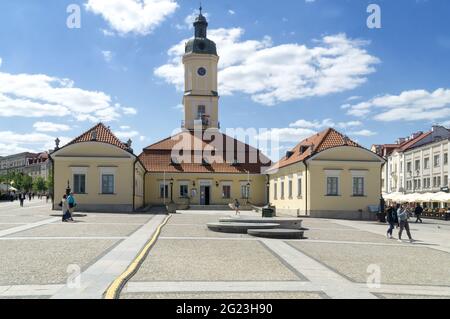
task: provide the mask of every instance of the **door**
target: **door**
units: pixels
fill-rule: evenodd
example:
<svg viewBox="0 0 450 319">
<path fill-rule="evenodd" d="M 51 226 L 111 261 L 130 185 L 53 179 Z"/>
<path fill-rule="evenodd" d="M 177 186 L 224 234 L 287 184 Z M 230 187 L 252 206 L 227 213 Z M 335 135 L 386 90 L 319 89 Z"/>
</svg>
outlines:
<svg viewBox="0 0 450 319">
<path fill-rule="evenodd" d="M 200 191 L 200 205 L 210 205 L 210 186 L 201 186 Z"/>
</svg>

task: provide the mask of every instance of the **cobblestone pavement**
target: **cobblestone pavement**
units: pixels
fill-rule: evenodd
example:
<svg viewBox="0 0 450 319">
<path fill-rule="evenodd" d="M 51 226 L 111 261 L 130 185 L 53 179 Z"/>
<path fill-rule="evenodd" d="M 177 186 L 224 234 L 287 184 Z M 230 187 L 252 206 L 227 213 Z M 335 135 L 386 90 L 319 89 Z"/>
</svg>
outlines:
<svg viewBox="0 0 450 319">
<path fill-rule="evenodd" d="M 387 227 L 378 223 L 316 219 L 304 219 L 303 225 L 308 229 L 305 240 L 276 240 L 260 239 L 246 235 L 213 233 L 207 229 L 206 223 L 218 221 L 222 217 L 232 215 L 229 211 L 206 212 L 185 211 L 172 216 L 137 272 L 122 290 L 120 297 L 124 299 L 135 298 L 216 298 L 220 299 L 275 298 L 305 299 L 340 298 L 450 298 L 450 222 L 433 222 L 412 225 L 413 236 L 418 240 L 413 244 L 386 239 L 384 233 Z M 21 209 L 17 203 L 0 203 L 0 298 L 102 298 L 104 291 L 130 264 L 164 219 L 165 215 L 77 213 L 76 223 L 61 223 L 59 211 L 52 211 L 45 201 L 34 200 Z"/>
<path fill-rule="evenodd" d="M 413 245 L 406 241 L 389 240 L 385 237 L 386 225 L 370 222 L 353 222 L 319 219 L 304 219 L 303 224 L 308 229 L 305 240 L 272 240 L 255 238 L 247 235 L 214 233 L 207 229 L 206 224 L 230 214 L 226 212 L 184 212 L 173 216 L 164 228 L 158 241 L 136 274 L 122 291 L 121 298 L 234 298 L 238 299 L 255 298 L 280 298 L 299 299 L 322 298 L 450 298 L 450 255 L 439 240 L 441 235 L 450 239 L 450 224 L 442 222 L 438 229 L 435 222 L 411 226 L 418 239 Z M 433 230 L 439 230 L 439 236 Z"/>
<path fill-rule="evenodd" d="M 17 202 L 0 203 L 0 298 L 101 298 L 108 285 L 124 271 L 151 236 L 154 231 L 153 219 L 161 217 L 142 214 L 108 214 L 75 212 L 75 223 L 61 223 L 61 212 L 51 210 L 49 204 L 40 200 L 26 201 L 22 209 Z M 121 247 L 128 247 L 128 253 L 122 253 Z"/>
</svg>

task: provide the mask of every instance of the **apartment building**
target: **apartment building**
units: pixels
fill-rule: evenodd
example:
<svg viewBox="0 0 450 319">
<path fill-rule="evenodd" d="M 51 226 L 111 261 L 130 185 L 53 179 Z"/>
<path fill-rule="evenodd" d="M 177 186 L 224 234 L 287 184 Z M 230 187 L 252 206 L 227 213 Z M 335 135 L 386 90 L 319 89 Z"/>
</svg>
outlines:
<svg viewBox="0 0 450 319">
<path fill-rule="evenodd" d="M 382 191 L 385 193 L 393 193 L 397 192 L 406 193 L 418 193 L 448 191 L 449 183 L 448 177 L 450 169 L 448 158 L 448 154 L 450 149 L 450 130 L 442 126 L 435 125 L 430 132 L 419 132 L 412 134 L 410 137 L 398 139 L 396 144 L 379 145 L 375 145 L 371 148 L 387 160 L 382 170 Z"/>
</svg>

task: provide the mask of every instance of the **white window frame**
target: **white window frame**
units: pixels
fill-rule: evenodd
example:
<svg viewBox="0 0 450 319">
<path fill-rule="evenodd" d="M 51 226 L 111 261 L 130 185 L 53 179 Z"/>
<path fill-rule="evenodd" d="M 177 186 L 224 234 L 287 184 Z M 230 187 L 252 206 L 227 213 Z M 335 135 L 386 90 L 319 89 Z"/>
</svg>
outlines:
<svg viewBox="0 0 450 319">
<path fill-rule="evenodd" d="M 367 196 L 367 186 L 366 188 L 367 182 L 366 183 L 367 178 L 366 178 L 368 171 L 366 170 L 350 170 L 350 172 L 352 176 L 352 187 L 351 191 L 352 197 L 363 197 Z M 355 178 L 363 178 L 363 193 L 362 195 L 354 193 L 354 188 Z"/>
<path fill-rule="evenodd" d="M 189 182 L 185 181 L 181 181 L 178 183 L 179 197 L 182 198 L 188 198 L 189 196 Z M 181 192 L 181 188 L 182 186 L 186 187 L 186 189 L 187 191 L 185 196 L 182 196 Z"/>
<path fill-rule="evenodd" d="M 72 183 L 71 188 L 74 193 L 77 194 L 75 191 L 75 175 L 84 175 L 85 177 L 85 192 L 83 193 L 79 193 L 79 195 L 83 195 L 88 194 L 88 171 L 89 167 L 71 167 L 72 171 Z"/>
<path fill-rule="evenodd" d="M 298 198 L 302 198 L 303 196 L 303 184 L 302 186 L 303 180 L 303 176 L 298 176 L 297 179 L 297 196 Z"/>
<path fill-rule="evenodd" d="M 99 194 L 104 195 L 113 195 L 117 194 L 116 190 L 117 178 L 117 168 L 115 167 L 100 167 L 99 170 Z M 112 194 L 108 193 L 103 193 L 103 175 L 113 175 L 113 192 Z"/>
<path fill-rule="evenodd" d="M 222 199 L 231 199 L 232 195 L 232 182 L 221 182 L 221 193 Z M 225 186 L 230 187 L 230 192 L 229 197 L 225 197 L 224 188 Z"/>
<path fill-rule="evenodd" d="M 252 186 L 248 187 L 247 188 L 247 184 L 250 182 L 240 182 L 240 191 L 241 199 L 250 199 L 251 193 L 250 189 L 251 187 Z M 243 194 L 242 190 L 245 185 L 246 192 L 247 193 Z"/>
<path fill-rule="evenodd" d="M 166 181 L 167 182 L 161 181 L 159 184 L 158 195 L 159 199 L 168 199 L 170 196 L 170 188 L 169 190 L 170 183 Z M 167 188 L 167 192 L 165 191 L 166 189 L 164 188 L 164 194 L 166 196 L 161 197 L 161 188 L 164 187 L 168 187 Z"/>
<path fill-rule="evenodd" d="M 325 191 L 324 189 L 325 196 L 332 197 L 336 197 L 341 196 L 341 178 L 342 170 L 330 169 L 326 169 L 325 171 L 324 169 L 325 175 Z M 328 191 L 328 178 L 337 178 L 337 194 L 329 194 Z"/>
</svg>

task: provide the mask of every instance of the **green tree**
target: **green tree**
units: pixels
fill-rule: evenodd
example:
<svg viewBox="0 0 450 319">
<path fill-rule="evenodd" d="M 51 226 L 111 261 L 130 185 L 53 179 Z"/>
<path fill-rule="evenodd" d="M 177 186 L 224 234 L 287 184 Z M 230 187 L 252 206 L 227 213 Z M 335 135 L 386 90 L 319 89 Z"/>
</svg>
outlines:
<svg viewBox="0 0 450 319">
<path fill-rule="evenodd" d="M 36 178 L 33 183 L 33 190 L 36 192 L 42 192 L 46 191 L 47 186 L 46 185 L 46 181 L 40 176 Z"/>
<path fill-rule="evenodd" d="M 33 188 L 33 179 L 28 175 L 22 175 L 23 180 L 23 184 L 22 189 L 28 192 L 29 190 L 30 192 Z"/>
<path fill-rule="evenodd" d="M 46 182 L 46 188 L 49 192 L 51 195 L 53 192 L 53 175 L 51 171 Z"/>
</svg>

